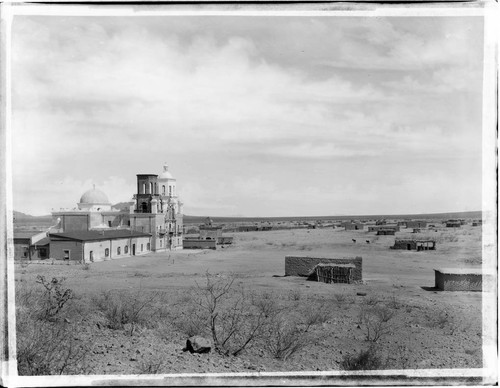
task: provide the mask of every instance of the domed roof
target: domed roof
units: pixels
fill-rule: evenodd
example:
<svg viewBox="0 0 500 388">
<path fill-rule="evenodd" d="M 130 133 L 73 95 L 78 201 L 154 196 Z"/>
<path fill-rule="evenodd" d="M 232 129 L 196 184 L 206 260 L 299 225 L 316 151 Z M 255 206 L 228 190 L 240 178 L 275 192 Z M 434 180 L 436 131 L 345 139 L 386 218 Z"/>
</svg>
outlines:
<svg viewBox="0 0 500 388">
<path fill-rule="evenodd" d="M 80 203 L 85 204 L 110 204 L 109 200 L 107 196 L 104 192 L 100 190 L 95 188 L 95 185 L 94 188 L 87 191 L 81 196 Z"/>
<path fill-rule="evenodd" d="M 161 179 L 175 179 L 172 175 L 168 170 L 168 165 L 165 164 L 163 167 L 163 171 L 159 174 L 158 178 Z"/>
</svg>

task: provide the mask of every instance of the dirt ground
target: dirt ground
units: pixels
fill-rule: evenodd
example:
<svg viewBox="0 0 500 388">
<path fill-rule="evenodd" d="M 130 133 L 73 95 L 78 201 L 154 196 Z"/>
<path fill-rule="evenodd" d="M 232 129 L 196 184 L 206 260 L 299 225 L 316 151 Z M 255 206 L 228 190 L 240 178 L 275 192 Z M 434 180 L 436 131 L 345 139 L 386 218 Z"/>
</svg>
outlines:
<svg viewBox="0 0 500 388">
<path fill-rule="evenodd" d="M 79 265 L 30 264 L 26 266 L 16 265 L 16 285 L 19 294 L 26 288 L 39 286 L 35 283 L 36 276 L 65 278 L 65 285 L 74 291 L 76 300 L 86 300 L 110 290 L 150 292 L 161 291 L 169 307 L 164 321 L 132 330 L 114 330 L 99 324 L 90 313 L 80 312 L 79 318 L 71 315 L 68 325 L 75 325 L 75 340 L 92 345 L 88 373 L 102 374 L 277 371 L 324 371 L 341 369 L 341 364 L 346 355 L 354 355 L 374 344 L 385 369 L 452 368 L 480 368 L 482 364 L 481 292 L 439 292 L 434 289 L 434 269 L 442 267 L 479 267 L 481 263 L 481 229 L 466 225 L 456 230 L 443 228 L 426 230 L 425 235 L 437 239 L 437 250 L 420 252 L 391 250 L 395 236 L 376 236 L 366 231 L 346 231 L 339 228 L 277 230 L 261 232 L 226 233 L 234 238 L 234 244 L 215 250 L 186 250 L 140 256 L 95 263 L 86 268 Z M 237 275 L 237 284 L 248 291 L 274 296 L 286 309 L 299 312 L 311 305 L 328 311 L 328 319 L 308 330 L 310 342 L 286 360 L 279 360 L 255 345 L 236 357 L 222 356 L 214 352 L 206 354 L 192 354 L 182 351 L 188 334 L 177 326 L 169 323 L 169 317 L 186 314 L 186 309 L 174 307 L 187 303 L 185 296 L 199 284 L 204 284 L 207 271 L 214 276 Z M 361 256 L 363 260 L 363 284 L 344 285 L 319 283 L 299 277 L 284 277 L 284 267 L 286 255 L 336 258 Z M 360 319 L 360 312 L 364 307 L 378 303 L 390 307 L 394 313 L 388 333 L 375 344 L 367 340 L 366 327 Z M 410 236 L 410 232 L 403 229 L 396 237 Z"/>
</svg>

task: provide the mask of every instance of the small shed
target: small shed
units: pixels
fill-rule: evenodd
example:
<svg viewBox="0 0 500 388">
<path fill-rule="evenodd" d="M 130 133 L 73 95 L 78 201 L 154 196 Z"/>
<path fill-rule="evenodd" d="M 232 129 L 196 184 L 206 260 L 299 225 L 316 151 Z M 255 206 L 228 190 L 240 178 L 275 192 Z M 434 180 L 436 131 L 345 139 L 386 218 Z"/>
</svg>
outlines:
<svg viewBox="0 0 500 388">
<path fill-rule="evenodd" d="M 311 272 L 310 277 L 314 277 L 318 282 L 331 283 L 345 283 L 349 284 L 353 283 L 353 273 L 356 266 L 352 264 L 320 263 L 315 266 Z"/>
<path fill-rule="evenodd" d="M 481 269 L 465 268 L 443 268 L 441 269 L 434 269 L 435 273 L 435 287 L 440 290 L 447 291 L 482 291 L 482 287 L 483 275 Z"/>
<path fill-rule="evenodd" d="M 436 250 L 436 240 L 432 239 L 396 239 L 393 247 L 392 245 L 390 249 L 411 250 L 421 251 L 432 250 Z"/>
</svg>

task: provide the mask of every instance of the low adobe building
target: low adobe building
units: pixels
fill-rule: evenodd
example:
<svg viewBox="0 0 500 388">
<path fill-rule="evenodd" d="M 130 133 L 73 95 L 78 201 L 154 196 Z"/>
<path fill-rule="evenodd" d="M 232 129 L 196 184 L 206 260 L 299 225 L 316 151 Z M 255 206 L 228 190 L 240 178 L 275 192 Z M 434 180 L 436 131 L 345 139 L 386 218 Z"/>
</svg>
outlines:
<svg viewBox="0 0 500 388">
<path fill-rule="evenodd" d="M 442 269 L 434 269 L 435 273 L 435 288 L 444 291 L 482 291 L 483 275 L 481 269 L 451 268 L 444 268 Z"/>
<path fill-rule="evenodd" d="M 93 230 L 89 231 L 77 231 L 62 233 L 49 233 L 51 253 L 51 258 L 58 260 L 64 260 L 82 262 L 94 262 L 146 254 L 151 252 L 151 234 L 130 230 L 108 230 L 96 231 Z"/>
<path fill-rule="evenodd" d="M 395 235 L 396 231 L 394 228 L 381 228 L 377 230 L 377 235 Z"/>
<path fill-rule="evenodd" d="M 411 221 L 407 221 L 406 223 L 406 227 L 409 228 L 426 228 L 427 226 L 427 222 L 425 221 L 413 220 Z"/>
<path fill-rule="evenodd" d="M 36 231 L 14 231 L 14 259 L 37 260 L 47 259 L 50 253 L 49 246 L 50 240 L 47 236 L 46 232 Z"/>
<path fill-rule="evenodd" d="M 285 276 L 299 276 L 310 277 L 316 270 L 316 268 L 320 263 L 322 268 L 343 265 L 353 265 L 351 277 L 353 283 L 362 281 L 362 257 L 359 256 L 355 257 L 333 258 L 315 257 L 292 256 L 285 256 Z"/>
<path fill-rule="evenodd" d="M 450 227 L 456 228 L 461 227 L 462 224 L 461 223 L 459 220 L 450 220 L 446 221 L 446 227 L 452 228 Z"/>
<path fill-rule="evenodd" d="M 436 250 L 436 240 L 432 239 L 396 239 L 394 245 L 390 247 L 391 249 L 408 250 L 424 251 L 427 250 Z"/>
<path fill-rule="evenodd" d="M 356 222 L 346 222 L 341 225 L 346 229 L 344 230 L 363 230 L 364 228 L 364 224 Z"/>
<path fill-rule="evenodd" d="M 368 232 L 377 232 L 381 230 L 392 230 L 395 232 L 399 232 L 400 230 L 400 226 L 396 224 L 386 224 L 382 225 L 372 225 L 368 226 Z"/>
</svg>

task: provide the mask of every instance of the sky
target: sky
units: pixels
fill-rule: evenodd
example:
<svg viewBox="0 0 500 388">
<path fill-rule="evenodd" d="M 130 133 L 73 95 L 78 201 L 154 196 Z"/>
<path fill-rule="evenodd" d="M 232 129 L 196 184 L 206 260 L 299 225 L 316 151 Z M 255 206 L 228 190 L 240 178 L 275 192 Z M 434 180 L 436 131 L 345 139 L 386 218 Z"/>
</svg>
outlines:
<svg viewBox="0 0 500 388">
<path fill-rule="evenodd" d="M 106 193 L 113 204 L 130 200 L 136 189 L 136 174 L 160 174 L 164 162 L 177 180 L 177 191 L 184 204 L 184 214 L 219 216 L 306 216 L 425 213 L 481 210 L 482 144 L 483 21 L 482 17 L 204 16 L 98 17 L 43 16 L 15 16 L 12 28 L 12 167 L 14 210 L 40 216 L 62 208 L 72 208 L 93 184 Z"/>
</svg>

